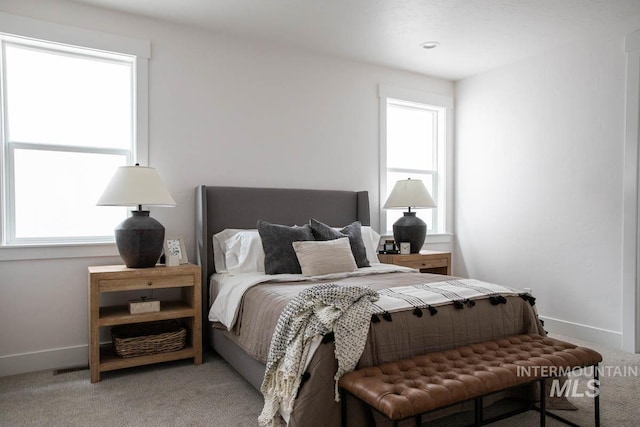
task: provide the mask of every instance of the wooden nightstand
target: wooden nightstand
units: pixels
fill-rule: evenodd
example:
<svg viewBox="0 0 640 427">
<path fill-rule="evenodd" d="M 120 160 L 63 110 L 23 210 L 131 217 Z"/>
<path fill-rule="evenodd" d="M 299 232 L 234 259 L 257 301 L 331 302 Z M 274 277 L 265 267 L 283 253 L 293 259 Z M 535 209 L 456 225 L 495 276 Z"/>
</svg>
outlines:
<svg viewBox="0 0 640 427">
<path fill-rule="evenodd" d="M 187 358 L 193 358 L 196 365 L 202 364 L 201 305 L 201 268 L 192 264 L 184 264 L 176 267 L 166 267 L 161 265 L 150 268 L 131 269 L 124 266 L 101 266 L 89 267 L 88 296 L 89 322 L 89 361 L 92 383 L 100 381 L 100 372 Z M 100 347 L 100 328 L 120 325 L 169 319 L 182 319 L 187 329 L 187 345 L 182 349 L 177 351 L 126 358 L 119 357 L 112 351 L 111 346 Z M 161 310 L 157 312 L 138 314 L 129 314 L 128 305 L 100 307 L 100 294 L 107 292 L 118 292 L 136 290 L 149 290 L 181 287 L 181 299 L 173 301 L 161 301 Z"/>
<path fill-rule="evenodd" d="M 406 255 L 392 254 L 377 254 L 381 263 L 394 264 L 418 269 L 423 273 L 429 273 L 447 275 L 451 275 L 451 253 L 447 252 L 433 251 L 424 250 L 419 253 Z"/>
</svg>

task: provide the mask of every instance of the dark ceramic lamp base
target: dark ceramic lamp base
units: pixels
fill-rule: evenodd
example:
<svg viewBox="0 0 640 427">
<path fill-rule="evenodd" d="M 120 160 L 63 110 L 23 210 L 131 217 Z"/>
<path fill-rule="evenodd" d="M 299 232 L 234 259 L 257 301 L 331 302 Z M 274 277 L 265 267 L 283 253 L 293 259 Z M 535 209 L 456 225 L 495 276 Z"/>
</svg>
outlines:
<svg viewBox="0 0 640 427">
<path fill-rule="evenodd" d="M 145 268 L 154 267 L 160 258 L 163 248 L 165 229 L 159 222 L 149 216 L 149 211 L 139 211 L 132 211 L 132 216 L 128 218 L 116 227 L 115 232 L 116 243 L 121 257 L 128 268 Z"/>
<path fill-rule="evenodd" d="M 427 227 L 425 222 L 416 216 L 416 212 L 404 212 L 404 216 L 398 219 L 393 225 L 394 240 L 398 246 L 403 242 L 410 242 L 410 253 L 419 253 L 425 241 Z"/>
</svg>

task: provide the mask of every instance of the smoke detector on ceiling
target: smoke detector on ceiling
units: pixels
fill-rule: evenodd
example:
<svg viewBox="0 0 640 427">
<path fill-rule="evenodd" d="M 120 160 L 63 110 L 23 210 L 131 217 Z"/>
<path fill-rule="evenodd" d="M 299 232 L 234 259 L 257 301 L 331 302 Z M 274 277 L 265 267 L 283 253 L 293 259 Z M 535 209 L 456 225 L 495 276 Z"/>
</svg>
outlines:
<svg viewBox="0 0 640 427">
<path fill-rule="evenodd" d="M 420 46 L 424 49 L 430 50 L 428 49 L 433 49 L 439 46 L 440 43 L 437 41 L 428 41 L 420 44 Z"/>
</svg>

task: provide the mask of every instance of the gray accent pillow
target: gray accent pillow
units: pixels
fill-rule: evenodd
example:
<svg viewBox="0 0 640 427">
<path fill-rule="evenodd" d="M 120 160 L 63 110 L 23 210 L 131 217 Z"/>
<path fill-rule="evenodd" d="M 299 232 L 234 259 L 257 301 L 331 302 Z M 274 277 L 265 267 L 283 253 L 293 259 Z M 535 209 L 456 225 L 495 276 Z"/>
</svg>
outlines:
<svg viewBox="0 0 640 427">
<path fill-rule="evenodd" d="M 265 274 L 301 274 L 302 270 L 293 247 L 293 242 L 298 241 L 309 241 L 314 239 L 311 229 L 309 225 L 291 227 L 277 224 L 272 224 L 262 220 L 257 220 L 257 227 L 265 255 Z"/>
<path fill-rule="evenodd" d="M 370 265 L 366 255 L 366 248 L 363 241 L 360 222 L 356 221 L 348 225 L 339 231 L 334 229 L 327 225 L 313 218 L 310 221 L 310 226 L 316 240 L 332 240 L 344 237 L 348 237 L 352 252 L 358 267 L 369 267 Z"/>
</svg>

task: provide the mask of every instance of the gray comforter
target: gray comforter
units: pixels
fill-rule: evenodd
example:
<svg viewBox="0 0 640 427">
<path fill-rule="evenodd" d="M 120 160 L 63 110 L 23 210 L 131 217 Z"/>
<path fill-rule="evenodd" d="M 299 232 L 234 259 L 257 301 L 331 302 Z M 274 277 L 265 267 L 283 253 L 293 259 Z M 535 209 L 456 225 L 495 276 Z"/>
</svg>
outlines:
<svg viewBox="0 0 640 427">
<path fill-rule="evenodd" d="M 453 304 L 437 307 L 438 313 L 432 316 L 425 309 L 422 317 L 418 317 L 410 310 L 393 313 L 391 321 L 383 320 L 371 323 L 367 342 L 358 367 L 365 367 L 439 350 L 447 349 L 471 343 L 519 334 L 532 333 L 545 334 L 534 307 L 526 300 L 517 296 L 509 296 L 504 303 L 494 305 L 487 299 L 478 300 L 473 307 L 456 308 Z M 249 289 L 244 295 L 237 323 L 232 331 L 224 333 L 251 356 L 262 363 L 266 363 L 271 338 L 278 319 L 286 304 L 302 290 L 318 283 L 311 282 L 297 283 L 264 283 Z M 289 424 L 294 427 L 340 426 L 340 404 L 334 401 L 334 374 L 337 368 L 333 342 L 320 345 L 307 370 L 310 375 L 300 388 Z M 367 285 L 375 289 L 435 282 L 447 280 L 448 276 L 416 273 L 391 273 L 340 279 L 339 283 Z M 384 425 L 384 421 L 360 405 L 349 401 L 349 425 Z M 433 416 L 440 416 L 462 409 L 454 407 Z"/>
</svg>

